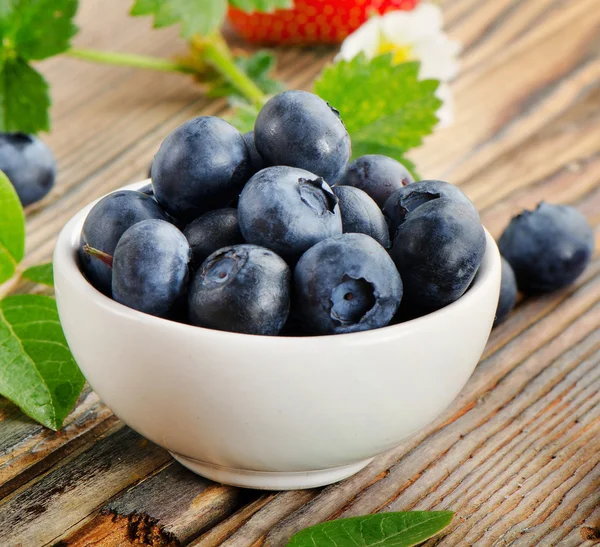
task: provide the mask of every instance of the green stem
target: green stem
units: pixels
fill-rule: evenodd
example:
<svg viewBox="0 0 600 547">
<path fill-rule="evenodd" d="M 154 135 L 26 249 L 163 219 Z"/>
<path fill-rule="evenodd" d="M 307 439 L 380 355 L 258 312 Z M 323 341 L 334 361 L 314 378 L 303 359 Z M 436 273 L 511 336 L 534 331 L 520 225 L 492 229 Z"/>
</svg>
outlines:
<svg viewBox="0 0 600 547">
<path fill-rule="evenodd" d="M 101 63 L 122 66 L 149 69 L 166 72 L 195 73 L 194 69 L 185 65 L 156 57 L 132 54 L 125 54 L 121 53 L 77 48 L 72 48 L 65 53 L 74 58 Z"/>
<path fill-rule="evenodd" d="M 233 85 L 250 101 L 261 107 L 265 100 L 265 95 L 252 80 L 235 63 L 232 55 L 226 43 L 218 34 L 215 38 L 200 41 L 201 47 L 204 55 L 204 59 L 228 81 Z"/>
</svg>

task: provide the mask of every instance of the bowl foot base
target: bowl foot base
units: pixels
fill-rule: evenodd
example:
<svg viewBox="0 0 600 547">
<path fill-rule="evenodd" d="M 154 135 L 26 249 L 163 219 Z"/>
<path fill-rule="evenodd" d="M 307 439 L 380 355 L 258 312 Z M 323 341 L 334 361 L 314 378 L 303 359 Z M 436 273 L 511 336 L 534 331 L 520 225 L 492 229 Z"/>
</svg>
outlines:
<svg viewBox="0 0 600 547">
<path fill-rule="evenodd" d="M 328 485 L 350 477 L 368 465 L 372 461 L 372 457 L 349 465 L 333 468 L 313 471 L 299 472 L 263 472 L 238 469 L 211 464 L 176 454 L 171 452 L 172 456 L 184 466 L 193 472 L 204 477 L 223 484 L 247 488 L 265 490 L 288 490 L 305 489 Z"/>
</svg>

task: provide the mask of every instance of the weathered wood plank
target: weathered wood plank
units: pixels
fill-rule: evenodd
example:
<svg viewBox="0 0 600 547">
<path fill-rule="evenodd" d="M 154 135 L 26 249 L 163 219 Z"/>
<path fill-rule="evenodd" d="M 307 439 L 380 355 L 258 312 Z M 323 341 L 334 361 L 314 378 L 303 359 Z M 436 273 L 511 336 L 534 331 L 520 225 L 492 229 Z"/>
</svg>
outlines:
<svg viewBox="0 0 600 547">
<path fill-rule="evenodd" d="M 4 497 L 29 480 L 63 459 L 78 448 L 94 442 L 102 434 L 116 424 L 117 420 L 101 402 L 96 394 L 86 389 L 73 412 L 69 416 L 59 434 L 44 428 L 19 412 L 18 408 L 5 400 L 0 401 L 0 427 L 2 434 L 0 440 L 0 500 Z"/>
<path fill-rule="evenodd" d="M 427 146 L 416 151 L 412 156 L 427 177 L 445 177 L 459 183 L 473 175 L 500 154 L 514 148 L 537 132 L 553 118 L 577 102 L 581 89 L 596 82 L 598 77 L 598 44 L 596 39 L 600 15 L 594 8 L 595 0 L 580 0 L 562 4 L 561 10 L 554 11 L 543 26 L 533 28 L 528 36 L 481 65 L 458 78 L 455 85 L 457 119 L 453 126 L 430 137 Z M 573 25 L 577 25 L 578 33 L 572 33 Z"/>
<path fill-rule="evenodd" d="M 109 547 L 132 546 L 141 543 L 154 546 L 167 546 L 185 544 L 213 525 L 219 522 L 241 506 L 257 497 L 257 493 L 216 484 L 195 475 L 177 463 L 173 462 L 159 472 L 114 499 L 100 510 L 97 516 L 69 537 L 62 540 L 60 544 L 65 547 L 83 547 L 92 544 L 98 547 Z"/>
<path fill-rule="evenodd" d="M 118 430 L 95 443 L 91 449 L 72 455 L 42 477 L 0 502 L 0 537 L 5 545 L 13 547 L 31 547 L 52 542 L 104 504 L 106 500 L 143 478 L 170 460 L 168 453 L 127 428 L 119 425 Z"/>
<path fill-rule="evenodd" d="M 599 534 L 598 485 L 598 345 L 600 285 L 600 261 L 598 257 L 576 285 L 556 294 L 522 301 L 507 322 L 493 332 L 482 361 L 465 390 L 437 423 L 376 461 L 356 477 L 322 490 L 248 496 L 238 489 L 215 486 L 188 474 L 157 447 L 137 448 L 138 437 L 120 425 L 92 393 L 85 396 L 60 437 L 22 418 L 9 403 L 0 405 L 0 499 L 1 544 L 35 546 L 62 538 L 63 545 L 131 546 L 136 545 L 282 545 L 295 530 L 332 517 L 388 509 L 452 507 L 460 513 L 451 530 L 431 545 L 577 545 Z M 457 121 L 453 127 L 436 133 L 413 156 L 426 177 L 450 177 L 476 201 L 486 226 L 497 236 L 513 214 L 542 200 L 577 204 L 593 223 L 600 244 L 600 136 L 598 132 L 600 44 L 597 40 L 600 16 L 593 0 L 535 0 L 502 2 L 467 0 L 444 1 L 450 35 L 464 42 L 463 72 L 454 85 L 457 97 Z M 151 158 L 166 133 L 195 114 L 228 114 L 225 103 L 205 101 L 201 89 L 184 77 L 87 64 L 63 57 L 40 65 L 53 85 L 55 132 L 47 139 L 59 157 L 60 184 L 45 201 L 29 209 L 27 265 L 48 259 L 60 227 L 81 205 L 118 186 L 144 177 Z M 149 18 L 127 18 L 128 4 L 114 0 L 81 2 L 79 45 L 167 56 L 184 51 L 175 28 L 151 32 Z M 278 73 L 291 87 L 310 88 L 313 78 L 332 55 L 331 50 L 308 51 L 278 50 Z"/>
</svg>

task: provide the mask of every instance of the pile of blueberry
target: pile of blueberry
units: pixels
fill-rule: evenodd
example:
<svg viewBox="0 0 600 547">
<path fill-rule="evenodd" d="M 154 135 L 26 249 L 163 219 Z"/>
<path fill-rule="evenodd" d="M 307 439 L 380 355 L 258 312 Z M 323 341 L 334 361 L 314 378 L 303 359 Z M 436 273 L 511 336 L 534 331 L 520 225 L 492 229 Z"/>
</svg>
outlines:
<svg viewBox="0 0 600 547">
<path fill-rule="evenodd" d="M 139 191 L 118 191 L 100 200 L 89 213 L 83 227 L 79 256 L 83 272 L 95 287 L 122 304 L 143 312 L 212 329 L 263 335 L 309 335 L 346 333 L 373 329 L 439 309 L 460 298 L 467 291 L 479 268 L 485 251 L 486 237 L 475 207 L 457 187 L 443 181 L 414 181 L 403 164 L 382 155 L 367 155 L 350 162 L 351 141 L 337 111 L 314 94 L 289 90 L 270 99 L 259 113 L 253 132 L 242 135 L 230 123 L 215 117 L 199 117 L 181 125 L 163 141 L 151 167 L 152 184 Z"/>
</svg>

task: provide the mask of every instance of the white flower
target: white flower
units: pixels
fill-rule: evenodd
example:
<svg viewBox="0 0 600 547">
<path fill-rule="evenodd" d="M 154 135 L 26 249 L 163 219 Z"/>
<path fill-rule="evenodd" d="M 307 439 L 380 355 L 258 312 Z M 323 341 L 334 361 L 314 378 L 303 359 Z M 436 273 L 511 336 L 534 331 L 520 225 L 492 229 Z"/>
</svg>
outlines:
<svg viewBox="0 0 600 547">
<path fill-rule="evenodd" d="M 350 60 L 362 52 L 370 59 L 380 54 L 392 53 L 395 63 L 415 60 L 421 62 L 420 79 L 435 79 L 441 81 L 436 95 L 444 104 L 437 112 L 441 127 L 449 125 L 453 119 L 453 107 L 451 91 L 447 83 L 458 74 L 459 66 L 457 58 L 460 48 L 459 44 L 449 39 L 442 29 L 442 12 L 436 5 L 429 3 L 420 3 L 413 11 L 392 11 L 382 16 L 375 16 L 346 38 L 336 59 Z"/>
</svg>

